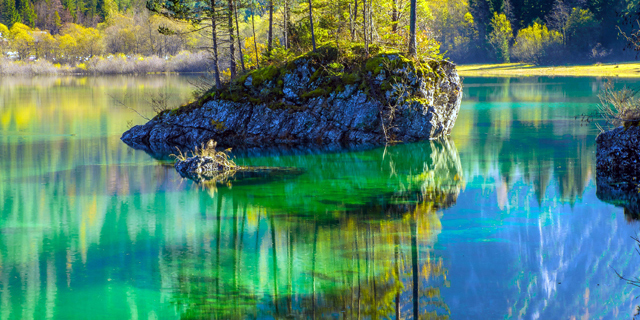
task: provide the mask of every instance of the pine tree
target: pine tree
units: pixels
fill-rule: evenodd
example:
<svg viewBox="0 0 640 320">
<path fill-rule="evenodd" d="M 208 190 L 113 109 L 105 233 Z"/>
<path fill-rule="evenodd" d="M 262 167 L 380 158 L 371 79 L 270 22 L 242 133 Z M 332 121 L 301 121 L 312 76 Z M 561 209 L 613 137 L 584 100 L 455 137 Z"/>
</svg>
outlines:
<svg viewBox="0 0 640 320">
<path fill-rule="evenodd" d="M 62 26 L 62 24 L 60 16 L 58 12 L 59 11 L 55 11 L 54 16 L 54 20 L 55 32 L 53 33 L 58 33 Z"/>
<path fill-rule="evenodd" d="M 15 0 L 3 0 L 5 1 L 3 11 L 3 19 L 6 23 L 7 26 L 10 27 L 17 22 L 22 22 L 22 18 L 18 12 L 15 6 Z"/>
<path fill-rule="evenodd" d="M 25 0 L 22 4 L 23 6 L 21 12 L 22 10 L 22 21 L 24 21 L 26 25 L 27 25 L 32 28 L 35 28 L 35 24 L 37 19 L 37 16 L 32 5 L 31 4 L 28 0 Z"/>
</svg>

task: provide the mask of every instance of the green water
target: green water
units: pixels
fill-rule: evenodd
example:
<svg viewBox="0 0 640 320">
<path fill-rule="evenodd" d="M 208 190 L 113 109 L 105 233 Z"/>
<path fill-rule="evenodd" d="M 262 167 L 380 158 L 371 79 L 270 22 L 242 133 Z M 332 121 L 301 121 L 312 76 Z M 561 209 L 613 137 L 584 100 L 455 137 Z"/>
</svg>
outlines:
<svg viewBox="0 0 640 320">
<path fill-rule="evenodd" d="M 131 77 L 0 79 L 0 319 L 148 319 L 209 318 L 224 319 L 324 318 L 341 319 L 412 318 L 495 319 L 631 318 L 639 291 L 619 280 L 613 270 L 636 277 L 640 256 L 634 250 L 638 224 L 623 214 L 623 210 L 596 198 L 595 175 L 595 126 L 574 120 L 577 115 L 593 112 L 603 80 L 588 78 L 465 79 L 464 101 L 453 133 L 449 139 L 375 148 L 305 150 L 299 148 L 237 153 L 237 162 L 247 165 L 297 167 L 302 173 L 233 180 L 228 184 L 202 186 L 180 178 L 171 165 L 125 145 L 118 138 L 130 125 L 145 122 L 125 105 L 152 116 L 148 98 L 159 93 L 170 96 L 172 106 L 190 99 L 189 78 L 176 76 Z"/>
</svg>

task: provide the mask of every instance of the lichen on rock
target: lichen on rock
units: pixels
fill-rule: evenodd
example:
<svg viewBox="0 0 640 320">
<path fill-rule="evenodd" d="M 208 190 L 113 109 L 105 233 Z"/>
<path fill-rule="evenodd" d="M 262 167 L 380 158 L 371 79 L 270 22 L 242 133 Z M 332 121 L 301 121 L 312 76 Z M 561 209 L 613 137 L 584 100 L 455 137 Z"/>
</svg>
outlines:
<svg viewBox="0 0 640 320">
<path fill-rule="evenodd" d="M 223 90 L 210 90 L 194 103 L 159 114 L 146 124 L 134 127 L 124 133 L 122 140 L 131 146 L 159 154 L 176 147 L 191 148 L 211 139 L 218 141 L 221 145 L 253 147 L 268 144 L 298 144 L 346 142 L 353 143 L 382 143 L 386 141 L 413 141 L 436 138 L 450 133 L 459 111 L 462 93 L 461 82 L 453 64 L 446 61 L 416 61 L 408 59 L 397 53 L 381 53 L 367 59 L 345 58 L 336 47 L 322 47 L 317 50 L 292 60 L 281 66 L 269 66 L 249 73 L 234 80 Z"/>
</svg>

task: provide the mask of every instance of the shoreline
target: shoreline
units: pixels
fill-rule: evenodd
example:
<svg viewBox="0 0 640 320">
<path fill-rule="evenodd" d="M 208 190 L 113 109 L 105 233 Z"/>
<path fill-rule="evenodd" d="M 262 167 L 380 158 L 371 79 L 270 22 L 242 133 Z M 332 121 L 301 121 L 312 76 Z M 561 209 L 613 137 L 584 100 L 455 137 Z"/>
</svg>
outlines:
<svg viewBox="0 0 640 320">
<path fill-rule="evenodd" d="M 585 65 L 547 66 L 538 66 L 530 64 L 522 63 L 490 64 L 479 64 L 457 65 L 458 75 L 465 77 L 518 77 L 541 76 L 556 76 L 579 77 L 611 77 L 640 78 L 640 62 L 630 61 L 631 62 L 608 63 Z"/>
</svg>

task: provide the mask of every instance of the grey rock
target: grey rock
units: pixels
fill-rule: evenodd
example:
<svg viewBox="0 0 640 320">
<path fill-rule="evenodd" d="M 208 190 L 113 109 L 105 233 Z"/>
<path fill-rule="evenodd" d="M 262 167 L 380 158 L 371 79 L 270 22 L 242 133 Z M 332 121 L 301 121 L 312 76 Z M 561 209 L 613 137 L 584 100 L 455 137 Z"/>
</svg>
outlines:
<svg viewBox="0 0 640 320">
<path fill-rule="evenodd" d="M 276 144 L 332 144 L 337 143 L 380 144 L 386 141 L 382 126 L 384 114 L 389 112 L 389 105 L 358 89 L 358 85 L 346 85 L 343 93 L 336 92 L 309 100 L 303 105 L 293 108 L 270 109 L 266 103 L 235 102 L 224 100 L 211 100 L 200 107 L 182 112 L 161 114 L 145 124 L 134 127 L 124 133 L 121 139 L 129 145 L 156 155 L 175 153 L 178 146 L 181 150 L 191 149 L 211 139 L 226 147 L 257 147 Z M 452 62 L 441 61 L 434 64 L 433 71 L 421 77 L 412 72 L 408 78 L 414 79 L 413 84 L 406 84 L 402 91 L 417 97 L 427 97 L 419 102 L 402 103 L 394 107 L 395 116 L 389 132 L 399 141 L 413 141 L 436 138 L 447 135 L 451 132 L 459 111 L 462 95 L 461 81 Z M 287 102 L 299 102 L 302 95 L 317 88 L 309 82 L 313 68 L 303 61 L 296 61 L 295 68 L 283 76 L 283 94 Z M 275 81 L 267 81 L 264 85 L 249 89 L 258 92 L 274 86 Z M 398 70 L 386 76 L 406 75 L 408 71 Z M 399 90 L 396 86 L 390 90 Z M 246 82 L 251 82 L 249 76 Z"/>
<path fill-rule="evenodd" d="M 596 168 L 598 176 L 613 183 L 622 182 L 638 183 L 640 176 L 640 128 L 634 126 L 627 129 L 621 127 L 599 134 L 596 140 L 597 144 L 596 159 Z"/>
<path fill-rule="evenodd" d="M 640 212 L 640 196 L 639 192 L 640 174 L 640 128 L 633 126 L 626 130 L 622 127 L 601 133 L 597 136 L 596 167 L 597 195 L 599 199 L 625 208 L 625 215 L 630 219 L 637 219 Z"/>
</svg>

